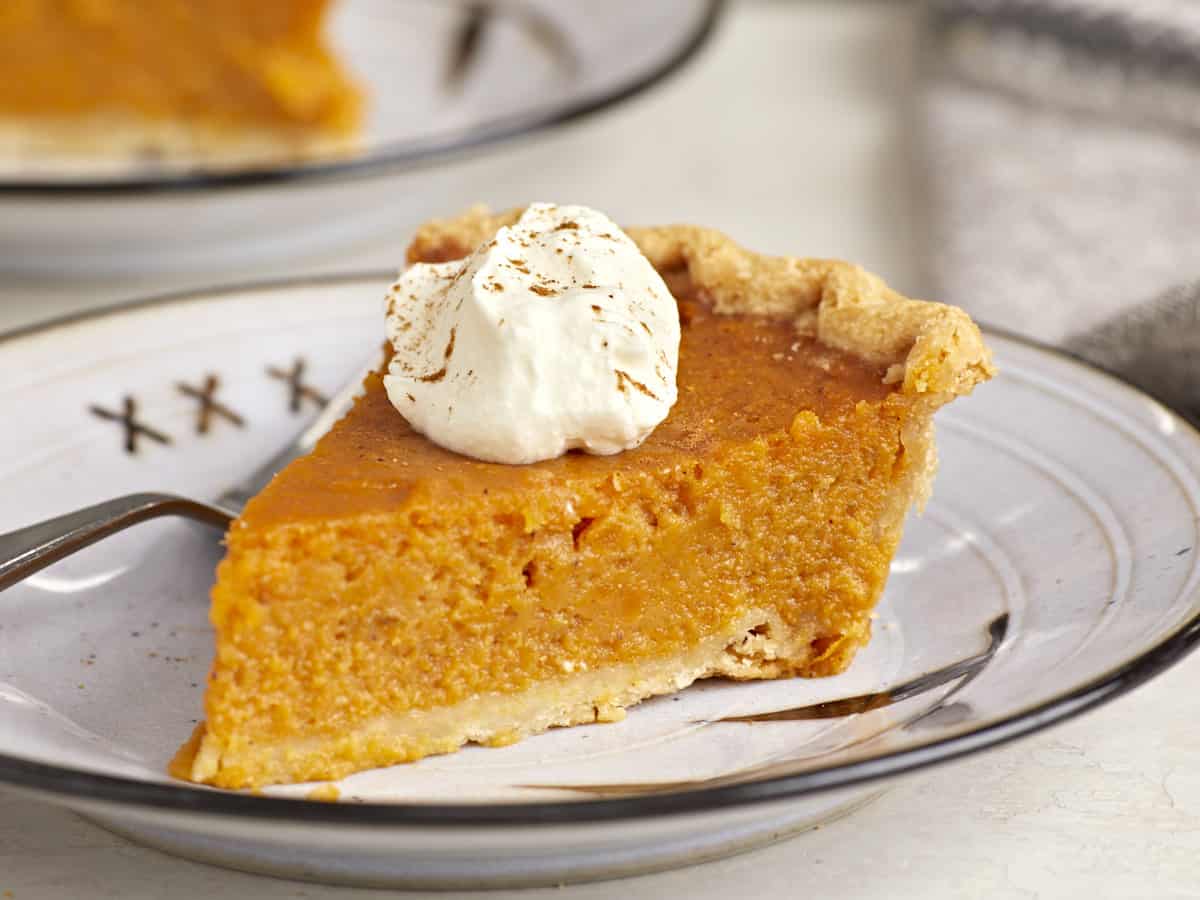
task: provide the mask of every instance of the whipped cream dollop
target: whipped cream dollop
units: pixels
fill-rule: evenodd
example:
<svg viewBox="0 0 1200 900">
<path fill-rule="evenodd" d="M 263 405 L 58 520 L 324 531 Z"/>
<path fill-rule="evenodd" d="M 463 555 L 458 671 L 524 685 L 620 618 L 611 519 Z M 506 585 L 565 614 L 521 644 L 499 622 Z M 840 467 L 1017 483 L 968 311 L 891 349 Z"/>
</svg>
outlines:
<svg viewBox="0 0 1200 900">
<path fill-rule="evenodd" d="M 680 325 L 676 303 L 666 285 L 633 241 L 603 214 L 585 207 L 536 203 L 463 261 L 411 265 L 392 288 L 386 302 L 386 333 L 394 351 L 384 383 L 390 401 L 415 429 L 443 447 L 483 460 L 517 465 L 550 459 L 576 448 L 595 454 L 612 454 L 640 445 L 675 404 Z"/>
</svg>

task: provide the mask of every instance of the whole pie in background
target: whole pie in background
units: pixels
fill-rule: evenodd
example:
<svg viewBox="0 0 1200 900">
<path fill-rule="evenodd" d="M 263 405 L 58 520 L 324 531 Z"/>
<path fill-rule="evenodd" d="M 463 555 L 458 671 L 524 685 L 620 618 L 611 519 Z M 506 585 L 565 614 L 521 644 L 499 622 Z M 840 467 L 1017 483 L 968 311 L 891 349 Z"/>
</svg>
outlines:
<svg viewBox="0 0 1200 900">
<path fill-rule="evenodd" d="M 554 726 L 620 719 L 630 705 L 710 676 L 749 679 L 828 675 L 842 671 L 870 637 L 872 610 L 881 594 L 908 509 L 926 500 L 935 468 L 933 412 L 992 375 L 990 355 L 975 324 L 958 308 L 903 298 L 857 266 L 843 262 L 763 257 L 704 227 L 672 226 L 627 231 L 672 290 L 681 319 L 677 403 L 641 446 L 612 456 L 567 455 L 528 465 L 489 464 L 445 450 L 414 431 L 389 403 L 379 374 L 368 377 L 365 394 L 309 455 L 284 469 L 231 526 L 211 605 L 217 648 L 205 700 L 207 719 L 172 764 L 178 776 L 231 788 L 323 779 L 454 750 L 469 741 L 500 746 Z M 463 258 L 518 216 L 478 211 L 421 228 L 408 252 L 409 263 Z"/>
<path fill-rule="evenodd" d="M 359 91 L 332 53 L 323 34 L 329 0 L 5 0 L 0 5 L 0 152 L 18 155 L 52 154 L 83 155 L 134 153 L 149 157 L 216 158 L 273 158 L 351 143 L 361 123 L 363 101 Z"/>
</svg>

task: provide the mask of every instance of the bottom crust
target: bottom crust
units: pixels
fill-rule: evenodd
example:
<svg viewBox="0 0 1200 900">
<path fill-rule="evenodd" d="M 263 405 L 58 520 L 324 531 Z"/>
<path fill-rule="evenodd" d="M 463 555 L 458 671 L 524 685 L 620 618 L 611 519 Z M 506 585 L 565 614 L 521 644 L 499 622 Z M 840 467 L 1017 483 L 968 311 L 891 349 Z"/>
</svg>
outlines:
<svg viewBox="0 0 1200 900">
<path fill-rule="evenodd" d="M 416 710 L 378 717 L 338 735 L 297 738 L 235 750 L 236 764 L 226 766 L 227 748 L 202 726 L 171 763 L 171 775 L 225 787 L 249 787 L 272 783 L 339 778 L 361 769 L 413 761 L 425 756 L 452 752 L 469 742 L 501 747 L 557 726 L 620 721 L 626 708 L 652 696 L 674 693 L 701 679 L 718 676 L 741 680 L 765 679 L 793 675 L 820 675 L 840 671 L 869 636 L 869 624 L 860 633 L 825 636 L 786 630 L 774 612 L 757 608 L 746 613 L 726 632 L 710 637 L 685 653 L 668 658 L 571 674 L 571 662 L 563 661 L 564 677 L 512 695 L 481 695 L 447 708 Z"/>
<path fill-rule="evenodd" d="M 114 114 L 98 113 L 80 117 L 48 117 L 36 119 L 0 118 L 0 170 L 22 178 L 84 178 L 161 172 L 167 174 L 205 169 L 217 171 L 250 167 L 270 167 L 349 156 L 360 148 L 358 137 L 319 129 L 248 124 L 243 127 L 219 127 L 207 123 L 177 119 L 153 120 Z"/>
</svg>

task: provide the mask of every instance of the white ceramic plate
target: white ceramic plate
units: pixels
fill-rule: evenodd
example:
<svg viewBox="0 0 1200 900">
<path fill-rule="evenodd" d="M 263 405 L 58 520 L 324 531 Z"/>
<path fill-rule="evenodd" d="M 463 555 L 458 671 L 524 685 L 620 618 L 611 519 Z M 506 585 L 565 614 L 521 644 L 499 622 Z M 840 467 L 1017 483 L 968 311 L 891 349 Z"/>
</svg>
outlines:
<svg viewBox="0 0 1200 900">
<path fill-rule="evenodd" d="M 73 557 L 0 596 L 0 783 L 71 807 L 121 833 L 173 852 L 247 869 L 352 883 L 439 886 L 544 883 L 618 875 L 702 859 L 769 840 L 846 812 L 897 776 L 1037 730 L 1119 695 L 1174 662 L 1200 639 L 1197 520 L 1200 515 L 1200 437 L 1180 419 L 1130 387 L 1064 356 L 993 333 L 1001 376 L 940 416 L 941 472 L 927 513 L 912 519 L 894 565 L 872 642 L 841 677 L 753 684 L 707 683 L 636 707 L 621 724 L 561 729 L 501 750 L 478 748 L 344 779 L 338 804 L 304 799 L 311 786 L 271 789 L 262 797 L 176 783 L 165 774 L 166 763 L 201 715 L 201 690 L 212 650 L 205 595 L 219 551 L 213 532 L 183 523 L 149 523 Z M 390 273 L 166 298 L 21 333 L 0 341 L 0 423 L 0 531 L 131 490 L 162 489 L 209 497 L 255 466 L 311 416 L 315 402 L 289 412 L 290 387 L 266 372 L 304 359 L 306 383 L 327 394 L 351 374 L 380 335 L 380 301 Z M 179 389 L 218 375 L 217 397 L 244 420 L 242 428 L 218 416 L 204 435 L 196 432 L 198 404 Z M 135 399 L 137 420 L 170 442 L 142 433 L 127 453 L 123 428 L 88 409 L 119 410 L 127 396 Z"/>
<path fill-rule="evenodd" d="M 361 150 L 349 157 L 330 155 L 304 160 L 268 159 L 234 168 L 203 160 L 179 161 L 113 157 L 62 161 L 22 157 L 0 146 L 0 269 L 61 274 L 207 268 L 215 264 L 239 265 L 311 251 L 416 224 L 445 206 L 445 190 L 468 175 L 443 164 L 467 152 L 579 118 L 625 100 L 673 72 L 703 46 L 719 18 L 722 0 L 605 0 L 529 0 L 478 4 L 464 0 L 337 0 L 330 23 L 331 39 L 369 98 Z M 489 197 L 492 185 L 482 177 L 469 197 Z M 476 19 L 471 10 L 489 6 L 491 13 Z"/>
</svg>

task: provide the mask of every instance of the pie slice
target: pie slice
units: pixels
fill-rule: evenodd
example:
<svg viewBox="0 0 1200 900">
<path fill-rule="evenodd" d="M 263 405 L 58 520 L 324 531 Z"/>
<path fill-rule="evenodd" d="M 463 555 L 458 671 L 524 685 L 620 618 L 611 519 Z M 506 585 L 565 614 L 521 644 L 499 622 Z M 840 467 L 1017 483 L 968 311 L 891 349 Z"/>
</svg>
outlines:
<svg viewBox="0 0 1200 900">
<path fill-rule="evenodd" d="M 932 417 L 937 408 L 991 376 L 990 356 L 975 325 L 957 308 L 905 299 L 854 265 L 831 261 L 772 258 L 748 252 L 713 230 L 664 226 L 628 231 L 673 290 L 682 320 L 677 404 L 641 447 L 612 456 L 569 455 L 523 467 L 491 464 L 450 453 L 414 432 L 389 403 L 379 376 L 368 377 L 365 394 L 309 455 L 284 469 L 233 524 L 212 597 L 217 650 L 206 693 L 206 720 L 173 764 L 181 777 L 231 788 L 340 777 L 357 770 L 453 751 L 468 741 L 500 746 L 554 726 L 621 719 L 630 705 L 710 676 L 752 679 L 837 674 L 869 638 L 871 611 L 881 593 L 907 510 L 927 497 L 935 465 Z M 476 212 L 422 228 L 409 251 L 409 262 L 459 259 L 517 216 Z"/>
<path fill-rule="evenodd" d="M 329 0 L 154 0 L 22 0 L 0 3 L 0 148 L 30 156 L 40 153 L 132 153 L 199 158 L 214 154 L 252 156 L 282 151 L 297 152 L 323 144 L 347 143 L 361 121 L 361 95 L 325 44 L 323 26 Z"/>
</svg>

